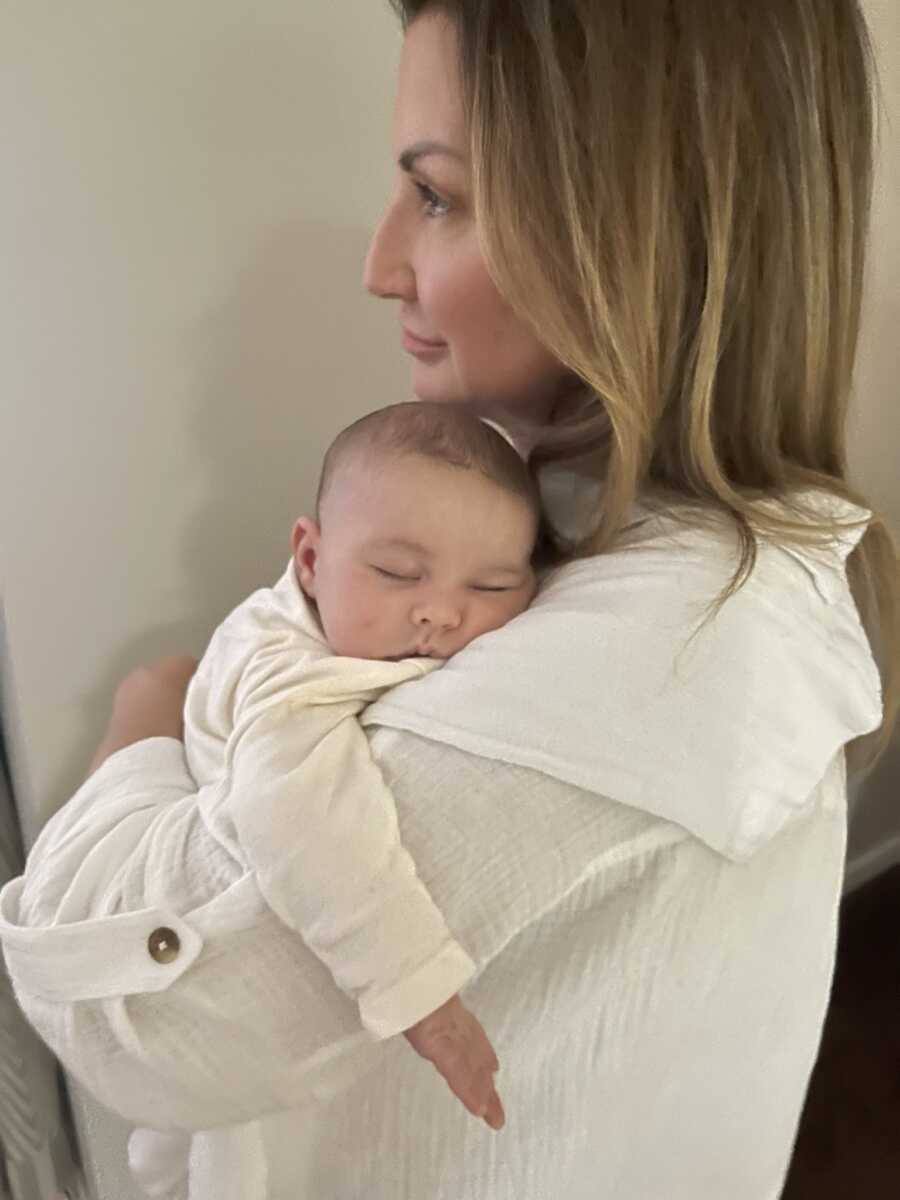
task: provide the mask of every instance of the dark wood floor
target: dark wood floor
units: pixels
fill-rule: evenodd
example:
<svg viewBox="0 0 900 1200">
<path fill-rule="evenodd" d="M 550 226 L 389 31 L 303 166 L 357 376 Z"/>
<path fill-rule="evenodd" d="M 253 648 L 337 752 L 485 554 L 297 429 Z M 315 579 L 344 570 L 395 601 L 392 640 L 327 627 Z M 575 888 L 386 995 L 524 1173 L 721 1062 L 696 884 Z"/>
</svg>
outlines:
<svg viewBox="0 0 900 1200">
<path fill-rule="evenodd" d="M 836 974 L 818 1062 L 813 1074 L 783 1200 L 900 1200 L 900 865 L 847 897 L 842 906 Z"/>
</svg>

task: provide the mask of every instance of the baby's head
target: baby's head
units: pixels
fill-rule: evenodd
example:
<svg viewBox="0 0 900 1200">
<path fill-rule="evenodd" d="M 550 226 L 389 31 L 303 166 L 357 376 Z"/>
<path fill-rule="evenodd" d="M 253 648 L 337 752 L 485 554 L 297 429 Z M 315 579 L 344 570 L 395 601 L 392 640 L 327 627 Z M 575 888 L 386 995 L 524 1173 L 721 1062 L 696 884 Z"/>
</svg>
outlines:
<svg viewBox="0 0 900 1200">
<path fill-rule="evenodd" d="M 504 437 L 463 406 L 425 402 L 397 404 L 365 416 L 339 434 L 325 456 L 317 500 L 316 519 L 300 517 L 293 530 L 294 565 L 299 584 L 316 605 L 326 639 L 336 655 L 391 660 L 415 656 L 450 657 L 479 635 L 499 627 L 528 607 L 536 587 L 531 561 L 540 523 L 540 497 L 524 462 Z"/>
</svg>

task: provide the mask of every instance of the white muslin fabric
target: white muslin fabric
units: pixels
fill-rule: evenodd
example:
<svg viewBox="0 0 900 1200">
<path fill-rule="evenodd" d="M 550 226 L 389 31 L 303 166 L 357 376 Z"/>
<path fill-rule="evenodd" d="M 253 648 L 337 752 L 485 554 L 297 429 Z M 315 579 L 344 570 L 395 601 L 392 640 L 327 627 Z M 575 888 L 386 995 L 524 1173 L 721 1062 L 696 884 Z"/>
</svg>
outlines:
<svg viewBox="0 0 900 1200">
<path fill-rule="evenodd" d="M 807 806 L 827 764 L 853 729 L 870 731 L 881 723 L 880 679 L 848 588 L 843 564 L 864 527 L 846 529 L 833 547 L 796 551 L 761 542 L 753 574 L 708 625 L 703 623 L 737 565 L 735 534 L 723 522 L 710 528 L 685 528 L 663 513 L 636 519 L 627 545 L 617 553 L 576 561 L 548 575 L 530 610 L 486 638 L 477 639 L 422 684 L 397 686 L 365 711 L 362 724 L 404 729 L 477 754 L 528 767 L 675 822 L 737 862 L 745 860 Z M 845 523 L 866 519 L 862 509 L 822 498 L 830 513 Z M 565 686 L 535 689 L 535 680 L 564 679 Z"/>
<path fill-rule="evenodd" d="M 249 1200 L 542 1200 L 553 1195 L 582 1200 L 770 1200 L 780 1194 L 825 1014 L 833 966 L 846 830 L 844 744 L 876 727 L 882 717 L 878 677 L 847 583 L 843 564 L 860 530 L 849 531 L 825 551 L 786 551 L 762 544 L 752 579 L 703 626 L 702 619 L 735 568 L 735 543 L 722 529 L 687 528 L 656 517 L 637 527 L 631 545 L 548 575 L 531 610 L 472 644 L 434 673 L 383 695 L 363 715 L 373 755 L 396 802 L 400 839 L 452 934 L 477 967 L 463 994 L 488 1029 L 502 1064 L 497 1080 L 509 1120 L 499 1135 L 473 1120 L 401 1039 L 375 1039 L 321 961 L 271 909 L 255 877 L 206 829 L 180 743 L 154 738 L 113 755 L 50 822 L 20 878 L 0 892 L 0 932 L 11 978 L 27 1016 L 65 1064 L 104 1102 L 132 1120 L 191 1132 L 189 1200 L 225 1196 L 238 1162 Z M 76 838 L 96 897 L 115 894 L 114 911 L 84 920 L 66 912 L 55 854 Z M 177 934 L 181 952 L 166 965 L 149 960 L 146 938 L 161 926 Z M 21 902 L 25 885 L 49 904 L 49 918 Z M 298 832 L 290 823 L 284 831 L 286 857 Z"/>
<path fill-rule="evenodd" d="M 260 588 L 236 608 L 215 631 L 189 687 L 185 701 L 184 736 L 186 764 L 198 788 L 200 813 L 210 834 L 233 855 L 242 870 L 252 870 L 266 903 L 326 964 L 339 986 L 359 1004 L 362 1023 L 376 1038 L 388 1037 L 408 1028 L 455 994 L 474 972 L 476 966 L 452 937 L 399 839 L 395 806 L 356 718 L 365 707 L 400 682 L 419 680 L 440 667 L 440 661 L 414 657 L 397 662 L 334 656 L 290 561 L 274 587 Z"/>
<path fill-rule="evenodd" d="M 333 656 L 290 560 L 275 587 L 258 589 L 218 626 L 188 688 L 184 712 L 185 757 L 198 792 L 197 807 L 208 838 L 229 852 L 241 873 L 251 872 L 268 907 L 317 954 L 342 989 L 358 1003 L 362 1024 L 375 1038 L 385 1038 L 407 1029 L 458 992 L 474 973 L 475 964 L 450 934 L 399 839 L 396 809 L 355 716 L 386 689 L 439 668 L 440 662 L 419 657 L 393 662 Z M 153 887 L 124 901 L 126 863 L 120 863 L 116 880 L 96 873 L 92 851 L 85 857 L 82 837 L 54 841 L 49 830 L 34 856 L 51 862 L 56 884 L 67 879 L 65 900 L 55 907 L 52 890 L 27 876 L 20 907 L 30 925 L 80 921 L 149 907 Z M 128 1147 L 132 1171 L 149 1196 L 180 1197 L 186 1184 L 187 1144 L 178 1135 L 142 1128 L 133 1133 Z M 140 820 L 128 822 L 134 869 L 144 873 L 148 832 Z M 196 844 L 187 869 L 209 856 Z M 206 900 L 217 898 L 212 885 Z"/>
<path fill-rule="evenodd" d="M 388 1037 L 409 1027 L 456 993 L 475 971 L 475 965 L 452 936 L 400 841 L 394 804 L 356 716 L 388 687 L 427 676 L 441 661 L 414 657 L 396 662 L 333 656 L 290 562 L 275 587 L 258 589 L 217 627 L 187 691 L 184 714 L 185 756 L 201 830 L 234 859 L 236 877 L 251 876 L 266 905 L 319 956 L 341 988 L 358 1003 L 362 1025 L 376 1038 Z M 57 822 L 48 823 L 34 846 L 19 904 L 29 926 L 62 925 L 130 914 L 165 901 L 167 882 L 147 869 L 149 848 L 159 835 L 155 811 L 146 808 L 104 833 L 116 846 L 94 844 L 102 825 L 82 821 L 62 835 Z M 207 854 L 196 849 L 183 866 L 190 871 Z M 221 891 L 211 881 L 205 902 L 221 900 Z M 185 946 L 200 948 L 188 932 Z M 53 980 L 41 981 L 52 995 Z"/>
<path fill-rule="evenodd" d="M 363 1025 L 377 1038 L 389 1037 L 409 1027 L 459 991 L 476 970 L 473 962 L 452 937 L 399 840 L 395 808 L 355 716 L 389 686 L 423 677 L 441 663 L 422 658 L 396 663 L 333 656 L 290 561 L 275 587 L 260 589 L 235 609 L 216 631 L 189 687 L 185 704 L 185 752 L 187 765 L 200 791 L 199 807 L 207 829 L 244 869 L 252 870 L 268 906 L 318 954 L 342 989 L 358 1001 Z M 185 1136 L 139 1127 L 129 1138 L 130 1167 L 148 1195 L 181 1200 L 189 1172 L 189 1143 Z M 305 835 L 294 840 L 292 853 L 284 855 L 284 830 L 300 821 Z M 238 1199 L 250 1193 L 250 1183 L 244 1179 L 234 1193 Z M 235 1154 L 236 1163 L 252 1160 L 253 1155 Z"/>
</svg>

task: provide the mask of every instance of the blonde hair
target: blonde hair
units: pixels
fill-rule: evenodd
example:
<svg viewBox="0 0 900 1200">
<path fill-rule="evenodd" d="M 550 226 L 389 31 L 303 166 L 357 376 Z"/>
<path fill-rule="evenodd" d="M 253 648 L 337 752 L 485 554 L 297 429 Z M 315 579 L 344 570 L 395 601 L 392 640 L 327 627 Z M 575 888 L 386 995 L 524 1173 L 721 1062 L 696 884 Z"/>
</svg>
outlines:
<svg viewBox="0 0 900 1200">
<path fill-rule="evenodd" d="M 533 464 L 585 457 L 605 481 L 596 532 L 567 551 L 576 556 L 599 553 L 617 538 L 641 486 L 700 517 L 727 514 L 739 533 L 740 561 L 720 605 L 741 586 L 753 569 L 759 536 L 786 544 L 830 541 L 843 525 L 803 505 L 802 491 L 813 487 L 871 508 L 846 479 L 845 422 L 857 345 L 872 186 L 875 64 L 868 30 L 857 0 L 461 0 L 391 0 L 406 28 L 422 11 L 439 9 L 456 25 L 470 146 L 475 209 L 488 270 L 506 300 L 585 386 L 594 403 L 547 428 L 533 455 Z M 870 764 L 885 747 L 897 715 L 900 604 L 896 548 L 878 512 L 847 563 L 851 585 L 882 669 L 886 715 L 880 730 L 851 745 L 851 765 Z"/>
</svg>

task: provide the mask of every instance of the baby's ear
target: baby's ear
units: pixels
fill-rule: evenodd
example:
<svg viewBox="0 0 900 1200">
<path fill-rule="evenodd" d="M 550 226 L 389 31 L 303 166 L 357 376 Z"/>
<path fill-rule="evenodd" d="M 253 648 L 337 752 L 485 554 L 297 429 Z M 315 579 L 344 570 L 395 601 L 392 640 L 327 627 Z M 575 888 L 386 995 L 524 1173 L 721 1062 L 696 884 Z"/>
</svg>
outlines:
<svg viewBox="0 0 900 1200">
<path fill-rule="evenodd" d="M 292 534 L 292 543 L 295 572 L 299 584 L 308 597 L 314 598 L 315 594 L 315 577 L 320 539 L 320 529 L 318 523 L 311 518 L 301 517 L 295 523 Z"/>
</svg>

